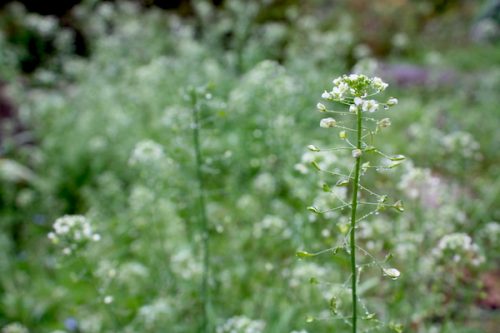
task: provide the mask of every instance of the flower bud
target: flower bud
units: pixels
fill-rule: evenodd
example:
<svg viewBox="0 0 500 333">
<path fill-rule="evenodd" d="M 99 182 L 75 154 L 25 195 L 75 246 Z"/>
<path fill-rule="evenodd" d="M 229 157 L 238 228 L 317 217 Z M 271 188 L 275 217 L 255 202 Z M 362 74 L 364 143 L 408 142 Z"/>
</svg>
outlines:
<svg viewBox="0 0 500 333">
<path fill-rule="evenodd" d="M 396 98 L 392 97 L 390 98 L 389 98 L 386 104 L 389 106 L 393 106 L 398 104 L 398 100 Z"/>
<path fill-rule="evenodd" d="M 318 110 L 318 111 L 323 112 L 325 112 L 327 110 L 325 105 L 324 105 L 321 103 L 317 103 L 317 106 L 316 106 Z"/>
<path fill-rule="evenodd" d="M 359 149 L 356 149 L 352 150 L 352 155 L 354 158 L 358 158 L 362 155 L 362 151 Z"/>
<path fill-rule="evenodd" d="M 325 128 L 331 128 L 336 126 L 336 120 L 333 118 L 325 118 L 320 121 L 320 127 Z"/>
<path fill-rule="evenodd" d="M 389 118 L 385 118 L 381 119 L 378 123 L 379 127 L 382 128 L 386 128 L 390 126 L 391 126 L 391 122 Z"/>
</svg>

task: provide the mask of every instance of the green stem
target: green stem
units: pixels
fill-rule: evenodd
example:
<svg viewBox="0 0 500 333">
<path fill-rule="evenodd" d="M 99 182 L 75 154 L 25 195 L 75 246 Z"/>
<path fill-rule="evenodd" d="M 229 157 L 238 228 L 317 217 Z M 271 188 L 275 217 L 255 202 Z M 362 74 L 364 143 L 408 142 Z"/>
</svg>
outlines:
<svg viewBox="0 0 500 333">
<path fill-rule="evenodd" d="M 210 301 L 208 281 L 209 281 L 209 261 L 210 256 L 209 249 L 209 234 L 208 223 L 205 200 L 205 188 L 202 167 L 203 162 L 200 145 L 200 131 L 199 108 L 198 106 L 196 92 L 192 92 L 192 96 L 193 106 L 192 110 L 193 118 L 193 139 L 196 163 L 196 172 L 197 176 L 199 193 L 198 200 L 200 219 L 200 224 L 202 232 L 203 269 L 201 287 L 201 295 L 203 306 L 203 313 L 201 327 L 201 332 L 205 333 L 209 332 L 209 305 Z"/>
<path fill-rule="evenodd" d="M 356 227 L 356 215 L 358 200 L 358 194 L 360 173 L 361 157 L 360 155 L 356 160 L 355 165 L 355 170 L 352 194 L 351 213 L 351 221 L 350 244 L 351 260 L 352 282 L 352 332 L 357 333 L 357 290 L 356 253 L 355 231 Z M 357 149 L 361 149 L 362 145 L 362 112 L 358 110 L 357 115 Z"/>
</svg>

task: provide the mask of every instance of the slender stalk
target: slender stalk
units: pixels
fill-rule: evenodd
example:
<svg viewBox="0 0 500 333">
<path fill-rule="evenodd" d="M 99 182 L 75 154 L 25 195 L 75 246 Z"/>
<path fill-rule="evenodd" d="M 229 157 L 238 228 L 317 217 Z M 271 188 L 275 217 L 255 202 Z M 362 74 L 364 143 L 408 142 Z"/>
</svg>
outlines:
<svg viewBox="0 0 500 333">
<path fill-rule="evenodd" d="M 192 110 L 193 120 L 193 139 L 196 163 L 196 172 L 198 184 L 198 198 L 199 212 L 200 226 L 202 230 L 203 269 L 201 287 L 201 297 L 203 305 L 203 311 L 201 327 L 201 332 L 207 333 L 210 329 L 209 326 L 209 309 L 210 299 L 208 282 L 209 280 L 209 263 L 210 259 L 209 246 L 209 236 L 208 223 L 205 200 L 205 188 L 202 167 L 203 162 L 200 145 L 200 130 L 199 107 L 197 101 L 196 92 L 192 92 L 192 98 L 193 106 Z"/>
<path fill-rule="evenodd" d="M 356 215 L 358 200 L 358 195 L 360 172 L 361 156 L 356 158 L 354 174 L 351 209 L 351 222 L 350 245 L 351 258 L 352 284 L 352 332 L 357 333 L 357 290 L 356 253 L 356 241 L 355 237 L 356 223 Z M 362 145 L 362 113 L 360 109 L 357 113 L 357 149 L 361 149 Z"/>
</svg>

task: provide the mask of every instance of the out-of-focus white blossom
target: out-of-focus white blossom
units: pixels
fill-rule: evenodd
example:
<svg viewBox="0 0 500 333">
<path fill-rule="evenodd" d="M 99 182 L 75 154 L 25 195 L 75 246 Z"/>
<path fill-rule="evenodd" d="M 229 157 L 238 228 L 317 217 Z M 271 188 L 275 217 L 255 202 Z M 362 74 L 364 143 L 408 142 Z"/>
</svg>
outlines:
<svg viewBox="0 0 500 333">
<path fill-rule="evenodd" d="M 261 320 L 254 320 L 244 316 L 237 316 L 230 318 L 224 323 L 218 326 L 217 325 L 216 333 L 263 333 L 265 328 L 265 322 Z"/>
<path fill-rule="evenodd" d="M 156 142 L 152 140 L 145 140 L 137 143 L 134 148 L 131 155 L 129 160 L 129 164 L 133 165 L 144 164 L 152 164 L 156 163 L 161 160 L 165 157 L 164 150 L 162 146 Z"/>
<path fill-rule="evenodd" d="M 485 260 L 481 253 L 478 245 L 474 243 L 469 235 L 464 233 L 452 233 L 441 238 L 437 246 L 432 251 L 434 257 L 440 262 L 446 264 L 450 263 L 455 264 L 461 263 L 467 265 L 478 266 Z"/>
<path fill-rule="evenodd" d="M 53 223 L 53 231 L 48 233 L 48 237 L 53 243 L 63 247 L 62 251 L 65 255 L 69 255 L 81 245 L 88 241 L 100 241 L 100 235 L 93 232 L 90 222 L 85 216 L 77 215 L 66 215 L 59 218 Z"/>
<path fill-rule="evenodd" d="M 12 323 L 3 327 L 1 332 L 4 333 L 29 333 L 29 331 L 26 327 L 19 323 Z"/>
</svg>

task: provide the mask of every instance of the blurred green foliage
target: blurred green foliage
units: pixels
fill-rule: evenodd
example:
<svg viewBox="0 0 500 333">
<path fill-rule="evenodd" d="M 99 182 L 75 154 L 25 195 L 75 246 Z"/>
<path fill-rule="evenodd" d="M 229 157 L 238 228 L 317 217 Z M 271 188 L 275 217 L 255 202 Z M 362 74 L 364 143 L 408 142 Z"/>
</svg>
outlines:
<svg viewBox="0 0 500 333">
<path fill-rule="evenodd" d="M 201 258 L 200 231 L 196 215 L 196 184 L 189 103 L 183 98 L 187 87 L 208 85 L 211 94 L 203 101 L 201 134 L 207 184 L 212 256 L 212 323 L 225 333 L 233 325 L 253 325 L 257 333 L 265 325 L 263 332 L 348 332 L 347 326 L 330 318 L 331 296 L 336 294 L 339 310 L 349 305 L 348 293 L 341 286 L 347 278 L 348 256 L 343 252 L 300 261 L 295 256 L 296 250 L 318 251 L 332 246 L 346 234 L 347 211 L 320 218 L 305 209 L 312 203 L 332 208 L 335 200 L 320 189 L 328 180 L 308 171 L 312 159 L 331 168 L 349 163 L 349 158 L 330 154 L 313 155 L 304 148 L 310 143 L 327 148 L 333 141 L 318 128 L 319 116 L 313 111 L 322 91 L 337 75 L 362 68 L 370 75 L 382 71 L 400 105 L 388 112 L 394 129 L 381 135 L 385 151 L 404 152 L 412 161 L 398 171 L 382 174 L 374 184 L 405 200 L 406 212 L 400 216 L 389 211 L 361 224 L 360 245 L 381 254 L 393 254 L 392 264 L 403 274 L 399 280 L 391 281 L 369 266 L 363 271 L 360 289 L 368 311 L 381 320 L 402 323 L 406 332 L 495 332 L 499 292 L 491 283 L 491 277 L 498 279 L 500 233 L 499 128 L 500 51 L 496 42 L 471 42 L 469 29 L 480 12 L 480 4 L 463 1 L 421 1 L 387 0 L 369 3 L 362 1 L 228 1 L 220 8 L 203 1 L 192 2 L 194 15 L 185 17 L 128 2 L 84 2 L 72 10 L 72 24 L 84 33 L 90 51 L 86 58 L 75 54 L 74 36 L 59 21 L 11 7 L 0 15 L 0 78 L 9 82 L 3 95 L 15 102 L 18 118 L 2 118 L 2 152 L 0 163 L 0 256 L 0 326 L 7 332 L 15 332 L 6 325 L 19 322 L 33 332 L 196 332 L 202 308 L 199 296 Z M 46 238 L 55 219 L 65 214 L 85 214 L 102 239 L 67 257 Z M 408 79 L 403 86 L 398 66 L 410 63 L 426 76 L 424 81 Z M 159 157 L 132 163 L 146 141 L 161 147 Z M 24 131 L 12 124 L 21 121 Z"/>
</svg>

